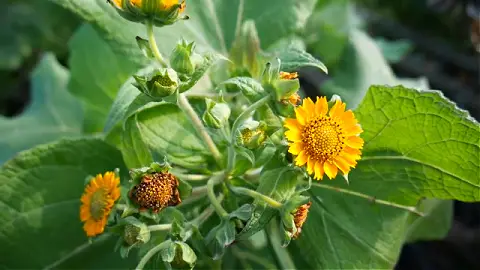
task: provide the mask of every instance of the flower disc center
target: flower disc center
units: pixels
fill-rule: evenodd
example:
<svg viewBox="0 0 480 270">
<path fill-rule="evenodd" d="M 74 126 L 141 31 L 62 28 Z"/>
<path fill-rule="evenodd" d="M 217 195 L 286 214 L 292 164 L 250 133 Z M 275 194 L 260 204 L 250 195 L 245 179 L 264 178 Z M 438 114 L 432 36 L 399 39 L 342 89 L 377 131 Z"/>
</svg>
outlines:
<svg viewBox="0 0 480 270">
<path fill-rule="evenodd" d="M 313 119 L 304 127 L 303 134 L 303 140 L 302 140 L 309 155 L 315 159 L 325 161 L 330 159 L 338 155 L 345 145 L 345 135 L 340 125 L 334 120 L 327 116 L 321 116 Z"/>
<path fill-rule="evenodd" d="M 108 203 L 107 199 L 108 193 L 107 195 L 107 190 L 100 188 L 93 193 L 91 197 L 90 208 L 90 213 L 94 220 L 101 220 L 104 216 L 105 211 Z"/>
</svg>

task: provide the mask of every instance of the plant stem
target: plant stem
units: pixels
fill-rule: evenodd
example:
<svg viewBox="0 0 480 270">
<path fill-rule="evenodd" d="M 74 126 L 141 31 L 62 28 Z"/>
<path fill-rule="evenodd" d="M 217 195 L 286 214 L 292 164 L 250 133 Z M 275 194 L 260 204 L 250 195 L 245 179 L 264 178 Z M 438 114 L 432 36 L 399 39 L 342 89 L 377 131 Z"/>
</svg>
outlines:
<svg viewBox="0 0 480 270">
<path fill-rule="evenodd" d="M 212 176 L 207 175 L 197 174 L 184 174 L 172 172 L 174 175 L 182 180 L 187 181 L 203 181 L 207 180 Z"/>
<path fill-rule="evenodd" d="M 147 21 L 146 23 L 147 31 L 148 38 L 150 46 L 155 58 L 163 67 L 167 67 L 168 65 L 163 58 L 160 52 L 159 51 L 155 38 L 154 33 L 154 27 L 152 22 L 151 21 Z"/>
<path fill-rule="evenodd" d="M 227 185 L 233 192 L 237 194 L 244 195 L 260 200 L 266 203 L 273 208 L 274 208 L 278 209 L 282 207 L 282 203 L 279 202 L 275 200 L 270 197 L 253 190 L 247 188 L 235 186 L 231 185 L 227 180 Z"/>
<path fill-rule="evenodd" d="M 215 212 L 215 208 L 212 206 L 210 206 L 202 212 L 199 216 L 192 220 L 188 222 L 190 224 L 198 227 L 204 222 Z M 224 195 L 222 194 L 221 194 L 216 198 L 220 203 L 223 199 Z"/>
<path fill-rule="evenodd" d="M 165 241 L 151 249 L 142 257 L 141 261 L 140 261 L 135 269 L 138 270 L 142 270 L 150 259 L 158 252 L 165 248 L 169 245 L 171 241 L 169 240 L 167 241 Z"/>
<path fill-rule="evenodd" d="M 224 217 L 228 215 L 226 211 L 222 206 L 215 196 L 214 189 L 215 184 L 219 183 L 224 180 L 224 174 L 219 174 L 221 175 L 214 175 L 207 183 L 207 195 L 212 205 L 217 213 L 220 217 Z"/>
<path fill-rule="evenodd" d="M 362 198 L 363 198 L 374 203 L 385 205 L 389 206 L 406 210 L 415 214 L 419 216 L 424 216 L 425 214 L 417 210 L 415 207 L 407 206 L 391 202 L 383 200 L 377 199 L 375 197 L 367 195 L 362 193 L 349 190 L 331 186 L 323 184 L 317 183 L 312 183 L 312 185 L 320 188 L 337 191 L 338 192 L 347 194 Z"/>
<path fill-rule="evenodd" d="M 155 225 L 152 225 L 148 226 L 148 228 L 151 232 L 154 231 L 167 231 L 171 229 L 172 225 L 173 224 L 159 224 Z"/>
<path fill-rule="evenodd" d="M 184 94 L 178 94 L 178 106 L 184 110 L 184 111 L 190 119 L 194 127 L 202 138 L 204 142 L 209 149 L 213 156 L 219 166 L 221 166 L 222 162 L 221 154 L 220 153 L 212 139 L 208 133 L 200 118 L 198 116 L 190 104 L 188 100 Z"/>
</svg>

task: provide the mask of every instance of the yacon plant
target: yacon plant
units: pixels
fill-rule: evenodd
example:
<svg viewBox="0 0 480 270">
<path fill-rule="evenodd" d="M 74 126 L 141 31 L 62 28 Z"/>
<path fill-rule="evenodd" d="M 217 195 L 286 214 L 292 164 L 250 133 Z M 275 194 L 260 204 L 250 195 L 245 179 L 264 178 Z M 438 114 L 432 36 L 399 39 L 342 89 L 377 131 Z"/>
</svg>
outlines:
<svg viewBox="0 0 480 270">
<path fill-rule="evenodd" d="M 152 268 L 276 268 L 393 268 L 403 242 L 426 237 L 422 226 L 428 226 L 438 199 L 479 200 L 479 124 L 436 91 L 420 91 L 399 86 L 371 86 L 358 108 L 349 109 L 340 96 L 301 98 L 298 74 L 304 65 L 328 72 L 322 63 L 294 44 L 276 44 L 271 50 L 262 50 L 254 20 L 242 21 L 227 53 L 197 50 L 196 42 L 180 39 L 168 57 L 159 50 L 160 37 L 155 36 L 155 28 L 165 29 L 187 23 L 189 9 L 186 1 L 148 0 L 110 0 L 107 13 L 117 11 L 116 23 L 141 25 L 145 30 L 132 38 L 145 59 L 150 59 L 122 87 L 111 109 L 103 137 L 62 140 L 23 152 L 5 164 L 0 172 L 4 201 L 12 205 L 1 214 L 7 220 L 2 231 L 2 254 L 13 254 L 0 260 L 5 267 L 37 267 L 56 268 L 81 267 Z M 20 260 L 26 251 L 11 252 L 16 242 L 29 243 L 34 250 L 68 237 L 53 251 L 31 261 Z M 66 219 L 70 223 L 52 222 L 50 226 L 43 226 L 41 221 Z M 48 205 L 43 207 L 43 216 L 38 216 L 35 205 Z M 84 241 L 86 237 L 90 240 L 66 253 L 61 253 Z M 61 211 L 51 210 L 63 204 L 70 206 Z M 434 234 L 440 238 L 446 228 L 441 228 Z M 81 230 L 78 220 L 82 221 L 84 235 L 78 234 Z M 27 192 L 41 190 L 30 198 Z M 204 1 L 207 6 L 217 1 Z M 250 8 L 253 1 L 245 1 Z"/>
</svg>

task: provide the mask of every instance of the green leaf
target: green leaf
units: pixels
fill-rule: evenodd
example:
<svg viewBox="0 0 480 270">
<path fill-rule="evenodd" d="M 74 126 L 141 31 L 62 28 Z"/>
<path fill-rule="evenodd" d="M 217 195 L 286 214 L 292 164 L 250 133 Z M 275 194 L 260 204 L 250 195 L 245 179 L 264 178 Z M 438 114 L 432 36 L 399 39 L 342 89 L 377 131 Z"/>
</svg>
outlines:
<svg viewBox="0 0 480 270">
<path fill-rule="evenodd" d="M 11 158 L 18 152 L 33 147 L 38 144 L 50 142 L 60 138 L 77 136 L 81 134 L 81 123 L 83 119 L 80 103 L 76 100 L 67 92 L 66 87 L 69 75 L 67 70 L 60 65 L 52 54 L 46 54 L 34 71 L 32 75 L 32 101 L 21 115 L 15 118 L 7 118 L 0 116 L 0 159 L 0 164 Z"/>
<path fill-rule="evenodd" d="M 231 173 L 233 177 L 242 175 L 243 174 L 247 171 L 252 168 L 255 163 L 255 158 L 254 153 L 250 150 L 246 148 L 238 146 L 236 148 L 235 146 L 235 151 L 236 155 L 234 167 Z"/>
<path fill-rule="evenodd" d="M 156 36 L 163 41 L 158 44 L 160 52 L 166 55 L 171 52 L 181 36 L 187 40 L 195 41 L 199 48 L 218 52 L 226 56 L 243 21 L 250 19 L 254 21 L 256 26 L 263 46 L 268 47 L 282 37 L 292 33 L 304 25 L 317 0 L 268 0 L 264 1 L 250 0 L 235 0 L 231 1 L 213 0 L 188 1 L 185 13 L 191 18 L 187 21 L 182 21 L 170 26 L 156 29 Z M 119 16 L 113 8 L 104 1 L 78 0 L 51 0 L 74 12 L 95 26 L 118 54 L 137 63 L 143 63 L 145 58 L 142 51 L 138 49 L 135 38 L 137 36 L 145 37 L 145 27 L 138 23 L 129 22 Z"/>
<path fill-rule="evenodd" d="M 341 59 L 337 68 L 330 73 L 334 77 L 322 86 L 322 92 L 328 95 L 338 94 L 350 108 L 355 108 L 362 100 L 369 87 L 374 84 L 384 85 L 393 85 L 398 84 L 393 72 L 384 58 L 380 50 L 372 39 L 364 33 L 358 30 L 351 30 L 347 47 L 344 54 Z"/>
<path fill-rule="evenodd" d="M 0 69 L 14 70 L 20 67 L 26 58 L 30 57 L 37 51 L 52 51 L 63 56 L 68 51 L 65 45 L 79 23 L 78 18 L 71 12 L 52 3 L 42 0 L 16 0 L 14 1 L 2 1 L 0 4 L 0 25 L 5 26 L 0 29 Z"/>
<path fill-rule="evenodd" d="M 0 206 L 0 218 L 2 225 L 0 230 L 1 252 L 0 264 L 3 268 L 24 269 L 32 269 L 55 268 L 63 269 L 82 268 L 118 268 L 133 267 L 130 261 L 122 260 L 118 254 L 112 252 L 116 241 L 106 234 L 101 236 L 91 244 L 83 231 L 79 216 L 80 198 L 84 189 L 84 179 L 90 175 L 94 175 L 119 168 L 121 173 L 127 173 L 119 151 L 98 139 L 78 139 L 76 140 L 62 140 L 58 142 L 39 146 L 33 149 L 18 154 L 16 158 L 4 164 L 0 171 L 0 191 L 2 195 Z"/>
<path fill-rule="evenodd" d="M 214 260 L 221 258 L 225 252 L 226 247 L 233 243 L 235 239 L 235 226 L 234 222 L 229 219 L 223 219 L 220 224 L 213 228 L 208 234 L 205 238 L 206 244 Z"/>
<path fill-rule="evenodd" d="M 201 56 L 202 58 L 202 62 L 195 67 L 195 70 L 191 77 L 186 83 L 182 83 L 179 88 L 179 92 L 181 93 L 191 89 L 194 85 L 198 83 L 202 77 L 203 77 L 210 67 L 214 65 L 217 61 L 221 60 L 225 60 L 227 59 L 220 54 L 216 53 L 205 53 L 207 54 Z"/>
<path fill-rule="evenodd" d="M 139 131 L 146 146 L 155 154 L 162 156 L 166 156 L 169 162 L 185 167 L 199 170 L 207 165 L 207 157 L 209 153 L 206 149 L 202 141 L 197 137 L 196 132 L 189 120 L 177 105 L 169 103 L 152 103 L 143 107 L 136 112 L 135 123 Z"/>
<path fill-rule="evenodd" d="M 453 202 L 449 200 L 428 199 L 420 203 L 419 210 L 426 214 L 424 217 L 417 217 L 411 224 L 408 229 L 406 241 L 411 243 L 417 241 L 427 241 L 444 239 L 447 235 L 451 227 L 453 216 Z"/>
<path fill-rule="evenodd" d="M 289 72 L 298 71 L 299 68 L 309 66 L 318 68 L 324 72 L 329 73 L 327 67 L 320 61 L 314 57 L 310 54 L 301 49 L 294 47 L 289 47 L 279 52 L 275 53 L 276 57 L 280 58 L 281 62 L 281 71 Z"/>
<path fill-rule="evenodd" d="M 143 140 L 138 124 L 137 115 L 134 114 L 128 118 L 125 122 L 123 132 L 122 131 L 123 137 L 122 153 L 126 164 L 128 168 L 139 168 L 147 166 L 153 162 L 153 158 L 148 148 Z"/>
<path fill-rule="evenodd" d="M 265 96 L 266 92 L 261 84 L 256 80 L 252 78 L 248 77 L 234 77 L 223 82 L 222 85 L 225 85 L 234 91 L 238 91 L 242 93 L 249 101 L 253 103 L 259 100 Z"/>
<path fill-rule="evenodd" d="M 372 196 L 372 200 L 367 200 L 343 193 L 322 189 L 314 183 L 310 193 L 313 200 L 307 220 L 302 230 L 302 234 L 291 251 L 299 249 L 308 253 L 301 255 L 311 267 L 320 268 L 352 269 L 393 268 L 398 258 L 405 237 L 409 232 L 418 239 L 438 237 L 447 229 L 443 226 L 439 226 L 438 230 L 428 226 L 431 231 L 422 231 L 421 222 L 429 223 L 429 209 L 426 217 L 415 220 L 407 211 L 387 205 L 375 204 L 373 200 L 385 200 L 410 206 L 416 206 L 422 198 L 437 198 L 450 200 L 473 201 L 480 201 L 480 187 L 478 177 L 480 170 L 478 160 L 480 128 L 478 123 L 436 91 L 419 91 L 402 87 L 371 86 L 363 102 L 355 112 L 364 131 L 361 136 L 365 141 L 362 158 L 349 175 L 350 185 L 338 179 L 331 183 L 336 187 L 350 190 Z M 415 222 L 420 223 L 420 229 L 415 229 Z"/>
<path fill-rule="evenodd" d="M 82 101 L 85 112 L 84 130 L 88 132 L 101 132 L 105 124 L 110 109 L 119 89 L 132 74 L 141 66 L 123 57 L 101 38 L 90 25 L 84 24 L 74 36 L 70 44 L 71 55 L 69 61 L 69 65 L 71 68 L 71 78 L 69 84 L 69 90 Z"/>
<path fill-rule="evenodd" d="M 230 218 L 237 218 L 241 220 L 246 221 L 250 218 L 252 214 L 253 208 L 251 204 L 245 204 L 243 205 L 231 213 L 229 215 Z"/>
<path fill-rule="evenodd" d="M 163 261 L 169 263 L 172 268 L 176 269 L 192 269 L 195 265 L 197 259 L 196 255 L 189 245 L 185 243 L 176 241 L 177 242 L 171 242 L 168 248 L 161 250 L 160 253 Z"/>
<path fill-rule="evenodd" d="M 283 167 L 262 172 L 261 176 L 259 180 L 260 183 L 257 189 L 258 192 L 270 197 L 278 202 L 282 202 L 290 198 L 295 192 L 297 183 L 299 179 L 298 171 L 288 167 Z M 264 202 L 260 200 L 255 200 L 253 204 L 254 209 L 251 217 L 240 234 L 236 237 L 240 239 L 246 239 L 264 228 L 279 210 L 270 207 Z"/>
</svg>

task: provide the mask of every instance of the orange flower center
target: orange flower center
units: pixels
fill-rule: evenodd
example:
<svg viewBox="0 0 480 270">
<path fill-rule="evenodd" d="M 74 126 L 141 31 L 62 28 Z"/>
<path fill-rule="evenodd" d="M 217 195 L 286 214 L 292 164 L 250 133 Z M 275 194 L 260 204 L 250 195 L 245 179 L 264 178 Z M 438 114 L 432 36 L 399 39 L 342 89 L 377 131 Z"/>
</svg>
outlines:
<svg viewBox="0 0 480 270">
<path fill-rule="evenodd" d="M 93 193 L 91 197 L 90 208 L 90 212 L 93 219 L 97 221 L 102 219 L 106 210 L 106 208 L 108 204 L 107 199 L 108 193 L 106 189 L 102 188 L 100 188 Z"/>
<path fill-rule="evenodd" d="M 144 176 L 141 183 L 133 188 L 130 197 L 143 209 L 149 209 L 155 212 L 157 212 L 168 206 L 176 205 L 181 202 L 178 189 L 178 181 L 175 176 L 169 173 L 157 173 Z"/>
<path fill-rule="evenodd" d="M 335 157 L 344 149 L 345 145 L 346 137 L 339 123 L 328 116 L 317 116 L 308 123 L 306 125 L 303 130 L 303 142 L 308 155 L 314 158 L 314 159 L 323 161 L 330 160 Z"/>
</svg>

